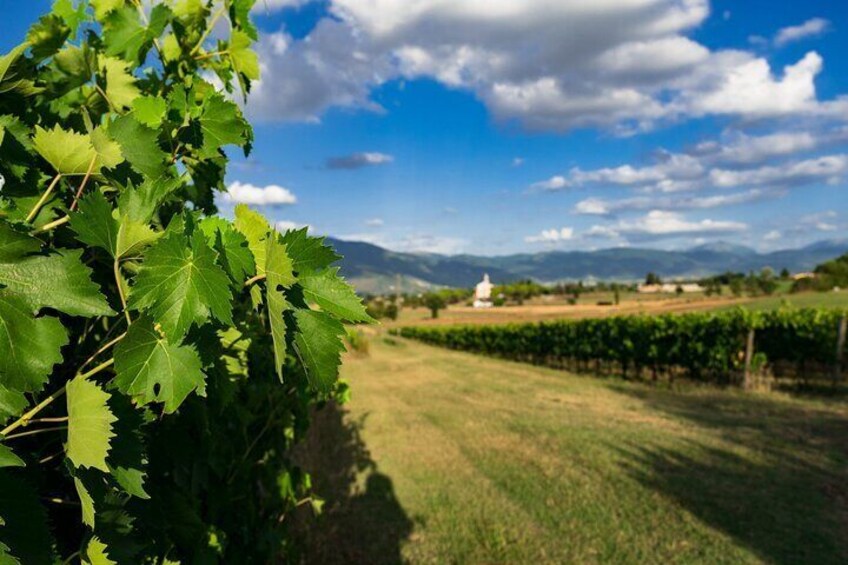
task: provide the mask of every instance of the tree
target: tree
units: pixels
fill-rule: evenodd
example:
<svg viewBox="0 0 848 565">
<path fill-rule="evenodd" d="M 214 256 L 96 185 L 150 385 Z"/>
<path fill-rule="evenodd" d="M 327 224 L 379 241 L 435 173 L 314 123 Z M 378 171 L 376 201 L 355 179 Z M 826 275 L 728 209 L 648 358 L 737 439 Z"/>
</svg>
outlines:
<svg viewBox="0 0 848 565">
<path fill-rule="evenodd" d="M 662 284 L 662 280 L 658 274 L 650 272 L 646 275 L 645 282 L 646 285 L 657 285 Z"/>
<path fill-rule="evenodd" d="M 430 310 L 432 319 L 437 319 L 439 315 L 439 311 L 446 307 L 446 302 L 443 296 L 438 293 L 426 293 L 423 300 L 425 306 Z"/>
<path fill-rule="evenodd" d="M 828 291 L 836 287 L 848 287 L 848 252 L 838 258 L 828 261 L 817 266 L 814 270 L 815 277 L 805 278 L 795 281 L 792 288 L 793 292 L 808 290 Z"/>
<path fill-rule="evenodd" d="M 791 278 L 791 274 L 789 270 L 785 267 L 781 270 L 780 274 L 780 278 L 783 280 L 788 280 Z"/>
<path fill-rule="evenodd" d="M 743 294 L 744 286 L 744 279 L 736 277 L 729 280 L 729 286 L 730 290 L 734 297 L 739 297 Z"/>
<path fill-rule="evenodd" d="M 254 133 L 233 98 L 244 97 L 259 74 L 258 58 L 250 48 L 258 33 L 248 18 L 253 0 L 232 0 L 147 3 L 139 0 L 59 1 L 31 29 L 25 42 L 0 58 L 0 262 L 0 530 L 0 562 L 47 563 L 277 562 L 293 547 L 286 518 L 296 507 L 318 502 L 311 492 L 309 475 L 291 462 L 291 448 L 305 433 L 312 407 L 346 398 L 346 385 L 337 379 L 345 322 L 370 322 L 359 299 L 332 266 L 340 257 L 320 239 L 301 230 L 278 234 L 259 213 L 237 205 L 233 222 L 215 215 L 215 200 L 224 188 L 228 151 L 250 152 Z"/>
<path fill-rule="evenodd" d="M 757 286 L 762 293 L 766 295 L 772 295 L 777 290 L 778 284 L 775 278 L 774 271 L 767 267 L 762 269 L 757 280 Z"/>
</svg>

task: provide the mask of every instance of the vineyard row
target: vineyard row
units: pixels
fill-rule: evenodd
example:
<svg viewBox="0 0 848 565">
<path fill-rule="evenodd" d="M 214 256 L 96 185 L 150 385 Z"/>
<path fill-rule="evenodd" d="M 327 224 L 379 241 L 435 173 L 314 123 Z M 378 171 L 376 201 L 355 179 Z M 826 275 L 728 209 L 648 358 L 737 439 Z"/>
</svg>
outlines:
<svg viewBox="0 0 848 565">
<path fill-rule="evenodd" d="M 750 385 L 751 379 L 766 376 L 802 384 L 810 384 L 823 378 L 840 380 L 844 361 L 846 311 L 808 309 L 750 312 L 739 309 L 730 312 L 655 316 L 644 315 L 525 324 L 436 327 L 405 327 L 393 332 L 398 335 L 438 346 L 552 367 L 597 372 L 618 372 L 626 377 L 671 378 L 682 376 L 696 380 L 730 384 Z"/>
</svg>

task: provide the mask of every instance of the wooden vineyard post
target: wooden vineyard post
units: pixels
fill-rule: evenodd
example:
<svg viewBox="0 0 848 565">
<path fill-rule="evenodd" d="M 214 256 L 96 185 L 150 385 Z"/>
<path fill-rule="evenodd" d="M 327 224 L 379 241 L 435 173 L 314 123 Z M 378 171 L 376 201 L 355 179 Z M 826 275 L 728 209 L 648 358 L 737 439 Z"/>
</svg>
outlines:
<svg viewBox="0 0 848 565">
<path fill-rule="evenodd" d="M 755 331 L 752 327 L 748 333 L 746 346 L 743 388 L 750 391 L 753 387 L 753 377 L 751 365 L 752 365 L 754 351 Z"/>
<path fill-rule="evenodd" d="M 838 384 L 842 376 L 842 371 L 844 351 L 846 338 L 846 331 L 848 328 L 848 317 L 843 315 L 840 320 L 838 329 L 838 333 L 836 349 L 834 373 L 834 384 Z"/>
</svg>

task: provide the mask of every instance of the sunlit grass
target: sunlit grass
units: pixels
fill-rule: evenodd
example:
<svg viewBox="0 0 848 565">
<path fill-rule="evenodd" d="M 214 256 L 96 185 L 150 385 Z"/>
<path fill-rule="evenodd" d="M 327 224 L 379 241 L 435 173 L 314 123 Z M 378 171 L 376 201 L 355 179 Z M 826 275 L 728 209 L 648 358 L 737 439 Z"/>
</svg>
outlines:
<svg viewBox="0 0 848 565">
<path fill-rule="evenodd" d="M 354 394 L 343 422 L 358 422 L 359 451 L 367 452 L 372 465 L 358 473 L 359 495 L 352 500 L 369 499 L 368 514 L 358 520 L 343 500 L 336 510 L 349 518 L 337 562 L 352 554 L 369 562 L 483 563 L 690 562 L 707 563 L 772 562 L 840 563 L 848 559 L 846 529 L 848 407 L 841 401 L 701 388 L 671 391 L 619 380 L 603 380 L 480 357 L 374 336 L 369 357 L 350 358 L 343 368 Z M 376 531 L 384 532 L 377 556 L 358 543 Z M 373 475 L 382 479 L 378 497 L 366 486 Z"/>
</svg>

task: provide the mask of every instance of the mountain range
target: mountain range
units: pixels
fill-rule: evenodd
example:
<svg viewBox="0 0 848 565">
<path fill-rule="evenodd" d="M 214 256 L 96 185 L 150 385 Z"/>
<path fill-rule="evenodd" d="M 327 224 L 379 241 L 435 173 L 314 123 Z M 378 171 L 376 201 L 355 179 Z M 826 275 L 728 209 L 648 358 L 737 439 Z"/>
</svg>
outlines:
<svg viewBox="0 0 848 565">
<path fill-rule="evenodd" d="M 391 251 L 369 243 L 327 239 L 344 258 L 340 263 L 342 272 L 362 293 L 383 293 L 393 291 L 399 279 L 403 291 L 410 292 L 438 287 L 470 287 L 480 281 L 483 273 L 488 273 L 495 284 L 529 278 L 544 283 L 584 280 L 602 280 L 633 281 L 642 280 L 649 271 L 666 278 L 696 278 L 729 271 L 744 272 L 770 267 L 776 271 L 786 268 L 793 272 L 808 271 L 818 264 L 848 252 L 848 240 L 823 240 L 801 248 L 761 253 L 747 247 L 724 242 L 709 243 L 681 251 L 671 251 L 631 247 L 614 248 L 592 251 L 556 251 L 498 256 L 457 255 L 453 256 L 424 253 L 406 253 Z"/>
</svg>

